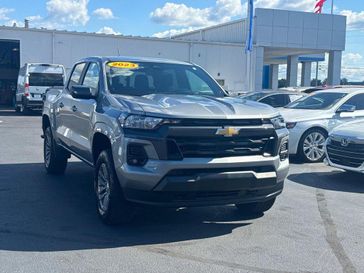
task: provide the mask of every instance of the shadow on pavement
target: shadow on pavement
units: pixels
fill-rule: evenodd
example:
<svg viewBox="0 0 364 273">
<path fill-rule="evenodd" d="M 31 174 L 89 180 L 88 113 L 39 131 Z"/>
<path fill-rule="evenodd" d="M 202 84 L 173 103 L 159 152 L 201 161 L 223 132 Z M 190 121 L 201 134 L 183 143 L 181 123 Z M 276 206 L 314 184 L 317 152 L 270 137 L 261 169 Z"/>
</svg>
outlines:
<svg viewBox="0 0 364 273">
<path fill-rule="evenodd" d="M 356 193 L 364 193 L 364 174 L 359 174 L 341 171 L 332 171 L 330 172 L 324 172 L 306 173 L 292 174 L 288 176 L 288 179 L 293 182 L 312 187 L 317 188 L 334 191 L 338 191 Z"/>
<path fill-rule="evenodd" d="M 155 209 L 140 209 L 135 222 L 127 226 L 109 227 L 102 224 L 96 214 L 95 204 L 92 187 L 93 170 L 82 163 L 76 163 L 70 163 L 65 176 L 55 177 L 45 174 L 42 164 L 16 164 L 0 165 L 0 250 L 21 251 L 61 251 L 85 249 L 97 249 L 179 242 L 198 239 L 209 238 L 228 234 L 237 228 L 249 225 L 249 220 L 263 216 L 241 216 L 235 208 L 230 206 L 179 210 Z"/>
<path fill-rule="evenodd" d="M 29 111 L 29 112 L 25 114 L 14 112 L 16 111 L 12 108 L 5 108 L 1 107 L 0 110 L 0 117 L 3 116 L 41 116 L 41 111 Z"/>
</svg>

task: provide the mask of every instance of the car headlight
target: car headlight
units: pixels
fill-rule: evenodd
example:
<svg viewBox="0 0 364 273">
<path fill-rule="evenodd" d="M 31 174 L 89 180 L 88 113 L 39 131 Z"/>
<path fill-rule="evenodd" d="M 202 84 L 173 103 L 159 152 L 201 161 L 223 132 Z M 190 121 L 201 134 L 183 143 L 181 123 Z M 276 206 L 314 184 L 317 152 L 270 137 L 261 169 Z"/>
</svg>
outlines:
<svg viewBox="0 0 364 273">
<path fill-rule="evenodd" d="M 151 117 L 139 115 L 131 115 L 123 119 L 121 116 L 120 120 L 121 124 L 124 128 L 135 129 L 151 130 L 156 129 L 159 125 L 163 123 L 163 119 L 161 118 Z"/>
<path fill-rule="evenodd" d="M 287 122 L 286 125 L 287 129 L 293 129 L 297 124 L 297 122 Z"/>
<path fill-rule="evenodd" d="M 275 129 L 282 129 L 286 128 L 286 124 L 283 117 L 282 116 L 278 116 L 278 117 L 273 118 L 270 120 L 273 125 Z"/>
</svg>

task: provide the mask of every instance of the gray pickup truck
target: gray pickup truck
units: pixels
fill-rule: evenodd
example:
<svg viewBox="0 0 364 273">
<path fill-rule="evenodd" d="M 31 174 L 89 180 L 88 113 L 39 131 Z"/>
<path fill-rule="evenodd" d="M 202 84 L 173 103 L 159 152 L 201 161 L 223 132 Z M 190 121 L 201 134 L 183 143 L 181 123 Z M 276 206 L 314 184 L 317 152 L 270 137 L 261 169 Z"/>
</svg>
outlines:
<svg viewBox="0 0 364 273">
<path fill-rule="evenodd" d="M 242 212 L 261 213 L 270 209 L 281 192 L 289 169 L 288 152 L 288 133 L 284 121 L 277 111 L 266 105 L 227 96 L 224 91 L 210 75 L 197 65 L 169 60 L 123 57 L 92 57 L 76 62 L 64 89 L 51 89 L 46 93 L 42 121 L 44 136 L 44 154 L 45 168 L 49 174 L 63 174 L 71 153 L 95 169 L 94 184 L 98 213 L 105 224 L 117 224 L 132 220 L 137 205 L 149 205 L 169 207 L 184 207 L 234 204 Z"/>
</svg>

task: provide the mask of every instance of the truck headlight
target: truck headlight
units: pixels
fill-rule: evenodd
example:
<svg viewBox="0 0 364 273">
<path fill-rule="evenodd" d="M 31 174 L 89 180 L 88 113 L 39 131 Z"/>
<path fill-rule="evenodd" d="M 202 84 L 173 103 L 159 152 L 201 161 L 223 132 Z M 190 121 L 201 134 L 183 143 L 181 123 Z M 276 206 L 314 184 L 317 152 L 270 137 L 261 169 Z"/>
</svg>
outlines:
<svg viewBox="0 0 364 273">
<path fill-rule="evenodd" d="M 138 115 L 131 115 L 123 119 L 119 120 L 124 128 L 135 129 L 152 130 L 156 128 L 162 123 L 163 123 L 163 119 L 162 118 L 150 117 Z"/>
<path fill-rule="evenodd" d="M 277 116 L 277 117 L 270 119 L 270 121 L 273 125 L 275 129 L 282 129 L 286 128 L 286 124 L 284 118 L 281 116 Z"/>
</svg>

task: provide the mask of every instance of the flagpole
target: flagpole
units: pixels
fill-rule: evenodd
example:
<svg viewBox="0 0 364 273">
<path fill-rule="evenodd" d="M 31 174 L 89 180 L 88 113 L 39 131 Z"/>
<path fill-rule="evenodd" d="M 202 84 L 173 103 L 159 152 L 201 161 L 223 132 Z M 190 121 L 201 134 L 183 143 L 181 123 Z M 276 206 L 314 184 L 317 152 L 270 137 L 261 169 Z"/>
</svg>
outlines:
<svg viewBox="0 0 364 273">
<path fill-rule="evenodd" d="M 249 91 L 253 91 L 253 82 L 251 78 L 252 74 L 251 72 L 252 68 L 252 60 L 253 40 L 253 30 L 254 10 L 254 2 L 253 0 L 249 0 L 248 2 L 248 6 L 246 30 L 246 43 L 245 47 L 246 65 L 246 74 L 245 74 L 247 78 L 248 86 Z"/>
<path fill-rule="evenodd" d="M 332 0 L 331 5 L 332 3 L 331 8 L 331 13 L 333 16 L 334 10 L 334 0 Z"/>
</svg>

